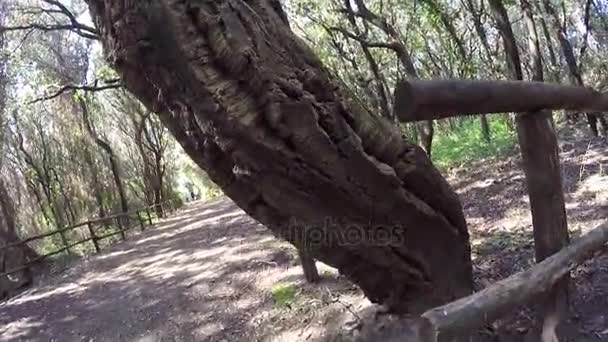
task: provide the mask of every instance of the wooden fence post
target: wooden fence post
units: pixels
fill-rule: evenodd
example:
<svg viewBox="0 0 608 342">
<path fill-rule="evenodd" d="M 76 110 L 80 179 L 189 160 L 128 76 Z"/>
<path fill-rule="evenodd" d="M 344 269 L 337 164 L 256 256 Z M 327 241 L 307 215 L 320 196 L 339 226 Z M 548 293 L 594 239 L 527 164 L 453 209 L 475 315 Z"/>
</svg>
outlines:
<svg viewBox="0 0 608 342">
<path fill-rule="evenodd" d="M 127 240 L 126 239 L 126 235 L 124 229 L 123 231 L 123 226 L 121 218 L 123 217 L 121 216 L 117 216 L 116 219 L 118 226 L 119 231 L 120 229 L 120 234 L 123 241 Z"/>
<path fill-rule="evenodd" d="M 100 252 L 100 248 L 98 242 L 97 237 L 94 231 L 94 229 L 90 221 L 89 223 L 88 221 L 87 225 L 90 235 L 96 251 L 98 253 Z"/>
<path fill-rule="evenodd" d="M 307 251 L 300 247 L 297 247 L 298 251 L 299 257 L 303 270 L 306 280 L 310 283 L 317 283 L 320 279 L 316 265 L 315 260 L 310 255 Z"/>
<path fill-rule="evenodd" d="M 64 228 L 59 228 L 60 232 L 59 233 L 63 246 L 67 252 L 69 256 L 72 256 L 74 254 L 70 251 L 72 250 L 69 248 L 69 243 L 68 239 L 66 235 L 66 231 L 61 230 Z"/>
<path fill-rule="evenodd" d="M 142 217 L 141 218 L 141 214 L 139 210 L 136 211 L 136 212 L 138 219 L 138 221 L 140 225 L 140 230 L 143 232 L 145 229 L 145 224 Z"/>
</svg>

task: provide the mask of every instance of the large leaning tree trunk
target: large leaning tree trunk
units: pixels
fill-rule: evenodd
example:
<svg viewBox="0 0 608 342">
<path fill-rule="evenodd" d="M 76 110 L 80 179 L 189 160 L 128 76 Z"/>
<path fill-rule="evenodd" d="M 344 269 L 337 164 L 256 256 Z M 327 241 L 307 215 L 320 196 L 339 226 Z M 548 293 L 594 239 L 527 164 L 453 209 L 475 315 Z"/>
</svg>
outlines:
<svg viewBox="0 0 608 342">
<path fill-rule="evenodd" d="M 244 210 L 279 236 L 308 251 L 313 257 L 337 268 L 359 286 L 372 301 L 383 303 L 396 312 L 417 312 L 468 294 L 472 289 L 469 237 L 458 198 L 421 149 L 405 141 L 395 128 L 374 113 L 366 112 L 342 91 L 312 51 L 291 30 L 277 0 L 88 0 L 89 6 L 101 33 L 107 57 L 121 75 L 126 87 L 159 116 L 193 160 Z"/>
</svg>

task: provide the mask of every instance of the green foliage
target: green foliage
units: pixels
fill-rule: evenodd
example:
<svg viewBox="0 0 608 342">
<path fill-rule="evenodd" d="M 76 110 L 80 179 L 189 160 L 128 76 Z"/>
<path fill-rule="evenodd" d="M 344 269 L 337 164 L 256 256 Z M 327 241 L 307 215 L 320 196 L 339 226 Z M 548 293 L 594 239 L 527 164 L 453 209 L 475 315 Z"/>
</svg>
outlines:
<svg viewBox="0 0 608 342">
<path fill-rule="evenodd" d="M 297 288 L 292 284 L 279 283 L 274 285 L 271 291 L 272 295 L 274 301 L 277 306 L 282 307 L 290 306 L 295 301 L 297 294 Z"/>
<path fill-rule="evenodd" d="M 491 135 L 491 142 L 487 143 L 483 138 L 481 131 L 481 126 L 477 118 L 463 120 L 454 130 L 437 132 L 433 146 L 432 158 L 435 164 L 441 168 L 448 168 L 456 166 L 466 162 L 478 160 L 486 158 L 499 156 L 509 151 L 515 146 L 516 140 L 516 133 L 512 131 L 509 127 L 506 117 L 502 116 L 496 116 L 492 117 L 488 117 Z"/>
</svg>

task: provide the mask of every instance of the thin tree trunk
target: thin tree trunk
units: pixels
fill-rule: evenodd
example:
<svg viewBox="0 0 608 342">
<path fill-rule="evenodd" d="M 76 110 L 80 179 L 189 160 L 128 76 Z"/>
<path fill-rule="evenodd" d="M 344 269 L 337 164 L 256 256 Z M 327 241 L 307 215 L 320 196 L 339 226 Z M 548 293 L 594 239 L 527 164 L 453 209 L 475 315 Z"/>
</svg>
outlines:
<svg viewBox="0 0 608 342">
<path fill-rule="evenodd" d="M 584 82 L 582 76 L 581 71 L 575 57 L 573 48 L 568 39 L 567 36 L 565 27 L 561 24 L 556 12 L 549 0 L 542 0 L 546 11 L 549 15 L 552 21 L 553 27 L 567 64 L 570 76 L 574 84 L 580 86 L 584 86 Z M 599 133 L 597 123 L 598 117 L 604 130 L 608 130 L 608 123 L 601 113 L 599 116 L 592 112 L 587 112 L 586 116 L 588 124 L 594 136 L 598 136 Z"/>
<path fill-rule="evenodd" d="M 303 270 L 304 275 L 307 282 L 312 283 L 317 283 L 320 279 L 314 258 L 307 253 L 305 249 L 301 248 L 298 248 L 298 253 L 299 257 Z"/>
<path fill-rule="evenodd" d="M 46 222 L 48 228 L 53 222 L 53 220 L 49 214 L 46 207 L 44 205 L 43 197 L 39 190 L 35 181 L 31 180 L 26 180 L 28 188 L 29 188 L 32 193 L 33 193 L 40 210 Z"/>
<path fill-rule="evenodd" d="M 96 165 L 90 150 L 85 142 L 83 148 L 84 160 L 88 166 L 91 177 L 91 183 L 94 193 L 95 201 L 96 201 L 99 218 L 102 218 L 106 217 L 106 212 L 104 203 L 103 198 L 103 191 L 101 185 L 99 181 L 98 169 Z"/>
<path fill-rule="evenodd" d="M 539 15 L 538 20 L 540 23 L 545 40 L 545 44 L 547 48 L 549 55 L 549 59 L 552 69 L 551 77 L 551 81 L 556 82 L 560 82 L 560 70 L 561 68 L 558 61 L 558 57 L 556 57 L 555 49 L 553 45 L 553 41 L 551 37 L 551 34 L 545 19 L 545 12 L 540 1 L 534 1 L 533 3 L 535 6 L 536 10 Z"/>
<path fill-rule="evenodd" d="M 437 0 L 421 0 L 421 2 L 427 4 L 432 12 L 437 15 L 448 33 L 450 37 L 456 45 L 459 55 L 463 58 L 464 65 L 468 64 L 466 58 L 467 54 L 466 50 L 464 46 L 465 45 L 461 37 L 462 36 L 457 33 L 456 29 L 452 23 L 452 19 L 448 15 L 448 14 L 445 10 Z"/>
<path fill-rule="evenodd" d="M 411 57 L 411 55 L 398 31 L 383 18 L 370 11 L 362 0 L 355 0 L 357 7 L 357 11 L 356 15 L 366 20 L 384 32 L 390 40 L 390 43 L 386 45 L 395 52 L 408 77 L 415 79 L 419 78 L 417 71 Z M 415 126 L 417 130 L 420 145 L 427 154 L 431 156 L 434 131 L 433 122 L 429 120 L 424 122 L 416 122 Z M 350 4 L 350 1 L 345 2 L 348 12 L 355 14 Z"/>
<path fill-rule="evenodd" d="M 66 192 L 64 184 L 61 180 L 54 167 L 52 165 L 51 170 L 59 191 L 62 197 L 61 210 L 64 214 L 67 221 L 67 225 L 71 226 L 71 225 L 75 224 L 76 219 L 76 215 L 72 206 L 70 198 Z M 59 199 L 57 199 L 57 200 L 59 204 Z"/>
<path fill-rule="evenodd" d="M 481 128 L 482 136 L 485 142 L 490 144 L 491 140 L 491 136 L 490 129 L 487 117 L 484 113 L 480 116 Z"/>
<path fill-rule="evenodd" d="M 89 116 L 88 107 L 84 99 L 80 98 L 78 100 L 82 114 L 86 130 L 94 141 L 104 152 L 107 156 L 110 164 L 110 168 L 112 175 L 119 197 L 122 212 L 126 214 L 129 210 L 128 200 L 122 180 L 120 166 L 112 147 L 105 141 L 98 136 L 90 120 Z M 125 217 L 123 224 L 127 225 L 128 223 Z"/>
<path fill-rule="evenodd" d="M 466 295 L 472 291 L 472 271 L 467 228 L 458 198 L 421 149 L 404 141 L 395 127 L 382 118 L 366 111 L 343 92 L 311 50 L 291 32 L 282 13 L 266 0 L 232 0 L 196 1 L 159 0 L 152 3 L 121 0 L 88 0 L 93 16 L 101 32 L 106 51 L 112 53 L 114 64 L 126 85 L 148 108 L 153 109 L 195 162 L 207 171 L 212 180 L 247 213 L 313 257 L 337 268 L 360 287 L 373 302 L 385 303 L 392 311 L 418 313 L 425 309 Z"/>
<path fill-rule="evenodd" d="M 551 112 L 521 113 L 517 115 L 517 128 L 532 215 L 536 256 L 537 263 L 557 252 L 569 243 L 569 239 L 561 177 L 557 139 L 550 120 Z M 554 289 L 542 305 L 543 332 L 542 330 L 543 342 L 556 342 L 555 328 L 567 310 L 567 289 L 569 276 L 567 276 Z M 501 0 L 490 0 L 489 2 L 503 39 L 512 77 L 518 80 L 523 80 L 523 76 L 519 54 L 506 10 Z M 530 3 L 526 0 L 520 0 L 528 32 L 530 54 L 533 61 L 533 81 L 543 82 L 543 71 L 538 34 Z M 550 336 L 555 339 L 546 339 Z"/>
<path fill-rule="evenodd" d="M 378 65 L 370 50 L 364 41 L 358 40 L 374 77 L 380 110 L 382 115 L 388 119 L 394 120 L 392 112 L 390 108 L 388 97 L 386 91 L 385 80 L 381 73 Z M 356 36 L 361 36 L 361 33 L 359 29 L 352 10 L 347 13 L 348 20 Z M 348 8 L 350 5 L 349 0 L 345 0 L 345 4 Z"/>
<path fill-rule="evenodd" d="M 159 217 L 164 217 L 165 215 L 164 209 L 162 204 L 164 200 L 163 193 L 163 180 L 164 174 L 162 142 L 158 139 L 153 139 L 153 137 L 157 137 L 155 134 L 151 134 L 146 125 L 146 120 L 150 118 L 147 116 L 142 119 L 142 129 L 143 135 L 148 143 L 147 148 L 151 154 L 151 158 L 146 155 L 146 162 L 150 163 L 148 170 L 150 178 L 148 182 L 151 188 L 154 198 L 155 209 Z"/>
<path fill-rule="evenodd" d="M 146 202 L 150 206 L 155 204 L 153 186 L 152 174 L 150 170 L 150 166 L 149 157 L 146 151 L 144 144 L 143 135 L 144 137 L 145 124 L 147 117 L 147 115 L 142 118 L 141 122 L 137 122 L 137 120 L 133 118 L 134 128 L 136 129 L 135 140 L 136 145 L 142 161 L 142 168 L 144 185 Z"/>
<path fill-rule="evenodd" d="M 457 50 L 465 70 L 470 70 L 473 75 L 475 67 L 469 67 L 469 57 L 466 51 L 464 42 L 458 34 L 448 15 L 439 3 L 435 0 L 423 0 L 431 9 L 434 13 L 438 15 L 443 25 L 451 38 L 457 46 Z M 476 30 L 489 57 L 489 46 L 487 42 L 487 37 L 484 30 L 472 0 L 467 0 L 471 14 L 473 15 Z M 480 117 L 480 125 L 483 139 L 489 144 L 491 141 L 491 134 L 486 114 L 482 114 Z"/>
<path fill-rule="evenodd" d="M 8 79 L 8 75 L 7 73 L 9 56 L 7 53 L 1 52 L 0 55 L 0 170 L 2 170 L 4 153 L 4 141 L 6 129 L 5 120 L 6 122 L 6 99 Z M 0 4 L 0 27 L 5 26 L 5 22 L 8 16 L 8 10 L 7 12 L 8 5 L 5 1 Z M 0 31 L 0 51 L 3 51 L 6 45 L 6 38 L 4 33 Z"/>
</svg>

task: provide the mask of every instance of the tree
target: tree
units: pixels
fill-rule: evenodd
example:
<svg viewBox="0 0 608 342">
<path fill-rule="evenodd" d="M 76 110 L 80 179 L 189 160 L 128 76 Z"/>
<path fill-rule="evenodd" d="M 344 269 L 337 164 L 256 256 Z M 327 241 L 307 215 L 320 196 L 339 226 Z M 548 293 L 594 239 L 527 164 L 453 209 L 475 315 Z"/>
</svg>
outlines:
<svg viewBox="0 0 608 342">
<path fill-rule="evenodd" d="M 83 122 L 87 132 L 98 147 L 104 151 L 108 158 L 112 175 L 117 191 L 119 195 L 121 210 L 124 213 L 129 212 L 129 206 L 127 197 L 121 174 L 122 173 L 119 161 L 111 145 L 99 135 L 91 120 L 88 105 L 84 98 L 78 97 L 78 103 L 80 107 Z"/>
<path fill-rule="evenodd" d="M 89 4 L 102 37 L 105 49 L 126 85 L 148 108 L 157 113 L 186 151 L 241 208 L 279 235 L 310 252 L 312 256 L 336 267 L 361 287 L 372 301 L 384 303 L 397 312 L 418 312 L 429 307 L 470 293 L 472 289 L 470 252 L 467 229 L 457 197 L 420 148 L 404 141 L 390 124 L 359 106 L 337 84 L 311 50 L 293 34 L 277 1 L 220 1 L 186 2 L 158 1 L 151 3 L 91 0 Z M 346 238 L 348 232 L 382 235 L 391 227 L 388 239 L 355 239 L 352 244 L 340 243 L 327 237 Z M 313 241 L 320 234 L 325 239 Z"/>
<path fill-rule="evenodd" d="M 129 118 L 130 124 L 130 128 L 123 128 L 124 133 L 132 139 L 136 147 L 141 163 L 141 170 L 143 181 L 143 190 L 146 202 L 149 206 L 156 205 L 155 209 L 159 218 L 164 216 L 163 209 L 161 204 L 168 199 L 165 187 L 165 180 L 167 173 L 167 163 L 165 159 L 166 152 L 170 145 L 169 133 L 159 120 L 151 112 L 147 110 L 135 99 L 125 91 L 122 91 L 115 95 L 115 100 L 112 106 L 117 109 L 121 117 L 126 114 Z"/>
<path fill-rule="evenodd" d="M 347 13 L 351 16 L 356 16 L 360 17 L 385 33 L 388 38 L 389 43 L 382 46 L 388 48 L 394 51 L 398 59 L 406 74 L 410 78 L 415 79 L 419 79 L 419 74 L 415 66 L 410 52 L 397 29 L 385 18 L 369 10 L 364 1 L 360 0 L 354 0 L 358 10 L 355 13 L 350 4 L 350 0 L 345 0 L 345 5 Z M 421 145 L 425 152 L 430 156 L 432 151 L 432 143 L 434 132 L 433 122 L 429 120 L 424 123 L 417 123 L 416 125 Z"/>
<path fill-rule="evenodd" d="M 553 6 L 549 0 L 542 0 L 545 10 L 549 15 L 555 34 L 560 45 L 568 68 L 570 78 L 572 83 L 580 86 L 584 86 L 584 81 L 580 66 L 577 62 L 572 45 L 569 41 L 565 26 L 561 22 Z M 605 134 L 608 129 L 608 123 L 601 113 L 587 113 L 586 116 L 590 129 L 595 136 L 598 136 L 597 121 L 599 121 Z M 588 1 L 585 7 L 587 30 L 585 34 L 585 45 L 588 34 L 590 6 L 592 2 Z M 586 50 L 582 50 L 583 54 Z"/>
<path fill-rule="evenodd" d="M 569 243 L 569 237 L 560 169 L 558 145 L 551 118 L 552 114 L 548 111 L 518 113 L 516 121 L 531 207 L 535 241 L 536 261 L 540 262 Z M 502 37 L 505 48 L 507 62 L 512 78 L 523 81 L 523 75 L 519 52 L 506 9 L 501 0 L 489 0 L 498 29 Z M 552 291 L 552 295 L 547 297 L 543 306 L 543 341 L 557 341 L 555 330 L 560 318 L 567 309 L 567 296 L 568 276 Z M 529 53 L 533 63 L 533 80 L 540 82 L 544 81 L 539 38 L 530 3 L 526 0 L 521 0 L 521 6 L 529 35 Z"/>
<path fill-rule="evenodd" d="M 1 173 L 0 174 L 0 246 L 19 241 L 15 219 L 15 213 L 12 201 L 12 196 L 10 196 Z M 7 71 L 8 65 L 8 54 L 5 50 L 6 44 L 6 38 L 4 33 L 0 32 L 0 171 L 2 171 L 3 165 L 4 153 L 5 125 L 6 121 L 5 116 L 7 87 L 8 79 Z M 8 269 L 21 264 L 36 257 L 36 253 L 28 246 L 26 245 L 18 248 L 14 248 L 0 252 L 0 274 Z M 15 274 L 11 280 L 6 276 L 0 277 L 0 299 L 4 298 L 14 291 L 32 282 L 32 273 L 28 270 Z M 0 27 L 4 25 L 7 16 L 6 3 L 0 4 Z"/>
</svg>

